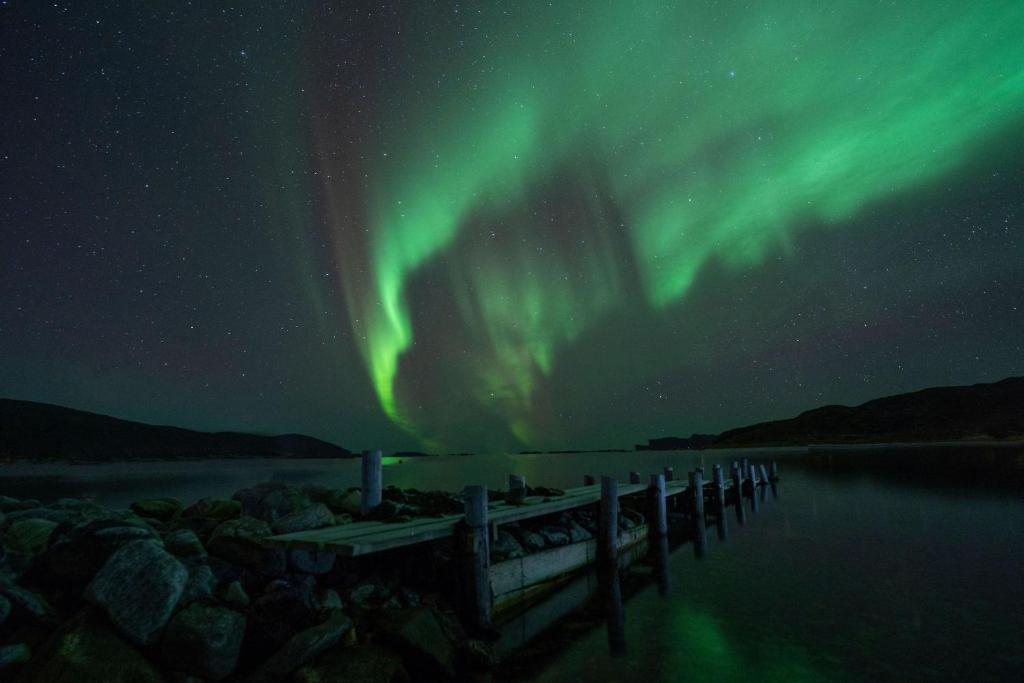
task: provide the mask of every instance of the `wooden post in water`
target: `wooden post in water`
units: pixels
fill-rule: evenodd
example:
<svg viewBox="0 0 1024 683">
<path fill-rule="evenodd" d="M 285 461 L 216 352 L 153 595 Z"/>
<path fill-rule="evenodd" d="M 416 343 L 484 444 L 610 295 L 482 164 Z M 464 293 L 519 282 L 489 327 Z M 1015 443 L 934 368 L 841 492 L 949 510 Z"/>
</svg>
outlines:
<svg viewBox="0 0 1024 683">
<path fill-rule="evenodd" d="M 769 480 L 768 472 L 765 465 L 762 462 L 759 466 L 760 480 L 762 484 L 767 484 Z"/>
<path fill-rule="evenodd" d="M 362 452 L 361 485 L 361 512 L 364 516 L 380 505 L 382 500 L 382 450 L 367 450 Z"/>
<path fill-rule="evenodd" d="M 487 487 L 479 485 L 471 485 L 464 488 L 464 523 L 462 545 L 464 563 L 463 568 L 463 586 L 464 590 L 463 611 L 464 617 L 470 626 L 480 629 L 490 628 L 492 600 L 491 601 L 489 570 L 489 548 L 487 522 Z"/>
<path fill-rule="evenodd" d="M 663 470 L 664 479 L 666 482 L 674 480 L 674 468 L 670 466 L 666 466 Z"/>
<path fill-rule="evenodd" d="M 613 561 L 617 560 L 618 540 L 618 528 L 619 506 L 617 482 L 614 478 L 607 476 L 601 476 L 601 502 L 600 500 L 598 551 L 600 561 Z"/>
<path fill-rule="evenodd" d="M 629 472 L 629 480 L 631 484 L 641 484 L 641 476 L 639 472 Z"/>
<path fill-rule="evenodd" d="M 743 478 L 737 462 L 732 462 L 732 477 L 738 523 L 742 526 L 745 522 L 745 510 L 743 504 Z"/>
<path fill-rule="evenodd" d="M 693 510 L 695 518 L 702 527 L 704 520 L 703 478 L 700 471 L 689 472 L 689 483 L 693 498 Z"/>
<path fill-rule="evenodd" d="M 724 505 L 725 499 L 725 486 L 723 468 L 718 464 L 713 465 L 713 480 L 715 491 L 716 500 L 720 505 Z"/>
<path fill-rule="evenodd" d="M 772 461 L 770 467 L 770 481 L 778 481 L 779 478 L 778 473 L 778 465 L 776 461 Z"/>
<path fill-rule="evenodd" d="M 666 492 L 664 475 L 652 474 L 650 480 L 651 511 L 652 517 L 648 529 L 650 535 L 664 535 L 668 533 L 667 518 Z"/>
<path fill-rule="evenodd" d="M 583 486 L 590 486 L 595 484 L 595 476 L 588 474 L 583 475 Z"/>
<path fill-rule="evenodd" d="M 750 480 L 750 466 L 749 461 L 746 457 L 741 460 L 741 472 L 743 480 Z"/>
<path fill-rule="evenodd" d="M 750 469 L 750 491 L 752 510 L 755 513 L 759 512 L 760 503 L 758 487 L 758 475 L 756 466 L 752 466 Z"/>
<path fill-rule="evenodd" d="M 522 504 L 526 496 L 526 477 L 523 475 L 510 474 L 508 481 L 508 493 L 507 502 L 511 504 Z"/>
</svg>

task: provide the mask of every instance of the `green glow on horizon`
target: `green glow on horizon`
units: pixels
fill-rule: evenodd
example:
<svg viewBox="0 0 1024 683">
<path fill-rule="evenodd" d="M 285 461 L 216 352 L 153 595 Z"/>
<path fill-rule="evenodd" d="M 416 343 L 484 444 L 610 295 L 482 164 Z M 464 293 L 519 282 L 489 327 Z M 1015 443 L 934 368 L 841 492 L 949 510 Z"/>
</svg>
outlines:
<svg viewBox="0 0 1024 683">
<path fill-rule="evenodd" d="M 648 306 L 658 310 L 682 299 L 704 265 L 714 258 L 735 269 L 755 265 L 802 229 L 840 224 L 871 204 L 936 181 L 957 168 L 988 137 L 1020 119 L 1024 108 L 1024 16 L 1018 1 L 969 3 L 923 0 L 887 7 L 878 4 L 790 2 L 785 9 L 697 3 L 666 7 L 648 0 L 629 3 L 593 0 L 585 3 L 525 3 L 509 16 L 489 8 L 473 19 L 489 37 L 456 59 L 440 60 L 431 47 L 453 36 L 425 10 L 408 38 L 413 54 L 423 53 L 393 85 L 397 106 L 383 126 L 378 157 L 371 163 L 366 282 L 348 292 L 366 363 L 382 407 L 395 422 L 416 433 L 397 396 L 401 359 L 415 339 L 405 288 L 417 273 L 443 255 L 450 262 L 449 283 L 463 321 L 481 344 L 469 359 L 479 383 L 466 391 L 503 418 L 517 437 L 529 443 L 532 398 L 538 379 L 553 372 L 558 353 L 615 307 L 623 305 L 623 263 L 634 265 Z M 569 250 L 531 210 L 531 196 L 567 175 L 603 178 L 589 190 L 614 206 L 625 222 L 620 226 L 594 203 L 580 244 Z M 624 230 L 630 254 L 615 253 L 610 236 Z M 501 249 L 488 248 L 486 235 L 469 233 L 499 232 Z"/>
</svg>

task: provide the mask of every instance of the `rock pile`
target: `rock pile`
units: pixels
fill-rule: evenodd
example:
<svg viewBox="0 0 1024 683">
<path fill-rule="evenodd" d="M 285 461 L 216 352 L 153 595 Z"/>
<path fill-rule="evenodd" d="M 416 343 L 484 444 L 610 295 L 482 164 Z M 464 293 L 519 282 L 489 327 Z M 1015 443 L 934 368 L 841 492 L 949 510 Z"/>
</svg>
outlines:
<svg viewBox="0 0 1024 683">
<path fill-rule="evenodd" d="M 127 510 L 110 509 L 86 500 L 64 499 L 50 503 L 0 496 L 0 679 L 33 682 L 265 681 L 407 680 L 452 678 L 480 665 L 488 645 L 468 638 L 440 595 L 401 584 L 380 569 L 343 565 L 331 553 L 267 548 L 262 541 L 266 536 L 352 522 L 359 508 L 359 493 L 271 482 L 238 491 L 230 498 L 206 498 L 186 507 L 174 499 L 139 500 Z M 449 494 L 388 488 L 384 496 L 388 507 L 374 516 L 385 521 L 461 511 L 461 500 Z"/>
</svg>

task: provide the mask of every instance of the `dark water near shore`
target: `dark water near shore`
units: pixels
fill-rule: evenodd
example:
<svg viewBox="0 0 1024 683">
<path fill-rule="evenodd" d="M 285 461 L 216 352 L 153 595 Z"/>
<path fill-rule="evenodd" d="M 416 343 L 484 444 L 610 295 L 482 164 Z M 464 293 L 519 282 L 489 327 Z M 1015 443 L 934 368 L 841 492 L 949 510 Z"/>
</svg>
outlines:
<svg viewBox="0 0 1024 683">
<path fill-rule="evenodd" d="M 707 555 L 697 560 L 690 545 L 679 546 L 667 559 L 671 589 L 663 596 L 654 582 L 640 580 L 638 590 L 624 590 L 624 653 L 610 654 L 608 628 L 600 620 L 553 628 L 541 636 L 559 643 L 528 675 L 544 681 L 683 681 L 1024 680 L 1024 499 L 1019 486 L 988 486 L 975 477 L 916 475 L 914 470 L 879 471 L 873 467 L 807 467 L 805 455 L 779 452 L 763 455 L 779 461 L 783 479 L 776 499 L 768 494 L 759 512 L 740 526 L 729 516 L 729 538 L 723 541 L 709 529 Z M 119 506 L 143 497 L 174 495 L 187 502 L 206 495 L 227 495 L 245 485 L 268 479 L 343 487 L 358 485 L 359 461 L 234 461 L 86 466 L 14 466 L 0 469 L 0 494 L 47 499 L 89 494 L 101 502 Z M 531 483 L 565 487 L 580 485 L 583 473 L 612 474 L 624 481 L 631 469 L 647 474 L 671 464 L 681 478 L 696 464 L 732 460 L 733 452 L 451 457 L 389 463 L 384 481 L 405 487 L 458 489 L 467 482 L 503 488 L 507 472 L 525 473 Z M 634 567 L 624 574 L 643 578 L 645 567 Z M 834 456 L 849 464 L 857 453 Z"/>
</svg>

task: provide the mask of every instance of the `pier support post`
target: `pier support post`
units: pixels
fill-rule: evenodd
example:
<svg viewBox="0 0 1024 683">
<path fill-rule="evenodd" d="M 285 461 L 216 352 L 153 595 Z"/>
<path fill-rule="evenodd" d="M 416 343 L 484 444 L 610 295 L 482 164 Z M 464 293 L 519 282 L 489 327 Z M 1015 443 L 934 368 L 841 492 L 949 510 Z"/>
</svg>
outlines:
<svg viewBox="0 0 1024 683">
<path fill-rule="evenodd" d="M 689 483 L 693 498 L 693 510 L 695 518 L 702 527 L 704 519 L 704 509 L 703 480 L 702 473 L 698 470 L 689 473 Z"/>
<path fill-rule="evenodd" d="M 492 603 L 489 576 L 489 552 L 487 506 L 487 487 L 479 485 L 471 485 L 464 488 L 464 516 L 462 532 L 463 580 L 464 597 L 462 609 L 465 620 L 472 627 L 479 629 L 491 628 L 491 613 Z"/>
<path fill-rule="evenodd" d="M 720 504 L 724 504 L 725 496 L 725 486 L 723 468 L 718 464 L 713 465 L 713 481 L 715 489 L 715 493 L 716 499 Z"/>
<path fill-rule="evenodd" d="M 741 460 L 741 472 L 743 480 L 748 480 L 751 478 L 750 473 L 750 466 L 749 461 L 746 457 Z"/>
<path fill-rule="evenodd" d="M 382 450 L 367 450 L 362 452 L 361 485 L 361 512 L 364 516 L 380 505 L 382 501 Z"/>
<path fill-rule="evenodd" d="M 674 480 L 674 469 L 670 466 L 666 466 L 663 470 L 663 475 L 666 482 Z"/>
<path fill-rule="evenodd" d="M 743 504 L 743 478 L 738 463 L 733 462 L 731 470 L 737 517 L 738 523 L 742 526 L 745 522 L 745 510 Z"/>
<path fill-rule="evenodd" d="M 648 527 L 649 535 L 664 535 L 668 533 L 665 479 L 663 475 L 656 475 L 651 475 L 649 492 L 651 500 L 651 521 Z"/>
<path fill-rule="evenodd" d="M 752 512 L 756 513 L 759 512 L 760 504 L 758 485 L 758 474 L 756 465 L 750 468 L 750 491 Z"/>
<path fill-rule="evenodd" d="M 595 484 L 595 476 L 588 474 L 583 475 L 583 486 L 590 486 Z"/>
<path fill-rule="evenodd" d="M 765 465 L 762 462 L 759 467 L 760 480 L 762 484 L 767 484 L 769 480 L 768 472 Z"/>
<path fill-rule="evenodd" d="M 641 484 L 641 476 L 639 472 L 629 472 L 629 479 L 631 484 Z"/>
<path fill-rule="evenodd" d="M 619 506 L 617 482 L 614 478 L 607 476 L 601 476 L 601 495 L 599 525 L 599 546 L 598 550 L 601 561 L 613 561 L 617 560 L 618 540 L 618 528 Z"/>
<path fill-rule="evenodd" d="M 508 491 L 507 502 L 511 504 L 521 504 L 525 501 L 527 487 L 526 482 L 526 477 L 523 475 L 510 474 L 508 478 Z"/>
<path fill-rule="evenodd" d="M 774 482 L 774 481 L 778 481 L 779 477 L 778 472 L 778 465 L 776 461 L 772 461 L 770 467 L 770 480 Z"/>
</svg>

